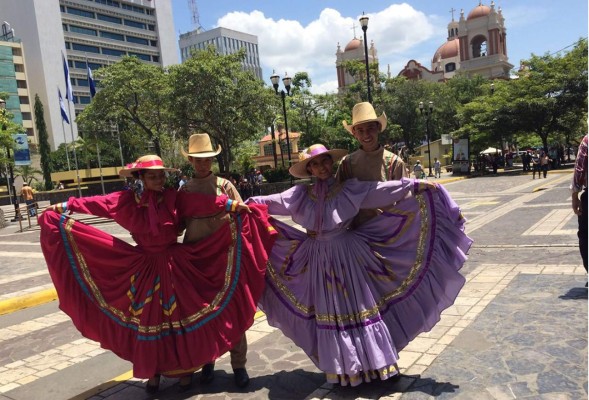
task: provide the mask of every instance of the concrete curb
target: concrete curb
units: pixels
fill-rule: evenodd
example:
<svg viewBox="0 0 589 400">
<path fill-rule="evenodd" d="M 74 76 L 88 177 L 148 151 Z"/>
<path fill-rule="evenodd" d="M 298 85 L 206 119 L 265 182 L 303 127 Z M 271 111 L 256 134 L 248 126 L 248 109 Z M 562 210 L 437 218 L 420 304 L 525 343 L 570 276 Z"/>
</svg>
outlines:
<svg viewBox="0 0 589 400">
<path fill-rule="evenodd" d="M 44 304 L 57 299 L 56 289 L 52 288 L 37 292 L 12 298 L 6 300 L 0 301 L 0 315 L 12 313 L 24 309 Z"/>
</svg>

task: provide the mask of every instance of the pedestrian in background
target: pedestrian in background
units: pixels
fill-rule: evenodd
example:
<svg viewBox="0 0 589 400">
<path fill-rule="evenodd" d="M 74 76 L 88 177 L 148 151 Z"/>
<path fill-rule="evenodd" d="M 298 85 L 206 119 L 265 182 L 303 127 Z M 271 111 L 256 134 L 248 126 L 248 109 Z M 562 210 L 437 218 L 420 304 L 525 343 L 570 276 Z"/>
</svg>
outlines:
<svg viewBox="0 0 589 400">
<path fill-rule="evenodd" d="M 188 177 L 187 176 L 183 174 L 180 179 L 178 183 L 178 189 L 179 189 L 188 181 Z"/>
<path fill-rule="evenodd" d="M 538 173 L 538 177 L 540 180 L 541 176 L 540 158 L 536 150 L 536 152 L 531 156 L 532 167 L 533 177 L 534 180 L 535 178 L 536 173 Z"/>
<path fill-rule="evenodd" d="M 588 271 L 588 199 L 587 195 L 588 181 L 588 161 L 587 157 L 588 149 L 588 137 L 586 134 L 580 143 L 575 163 L 575 169 L 571 186 L 572 198 L 572 207 L 574 212 L 578 217 L 578 229 L 579 249 L 582 257 L 584 268 Z"/>
<path fill-rule="evenodd" d="M 441 162 L 437 159 L 439 158 L 434 158 L 434 173 L 436 178 L 441 178 Z"/>
<path fill-rule="evenodd" d="M 416 162 L 413 168 L 413 172 L 415 177 L 415 179 L 423 179 L 425 174 L 422 166 L 420 160 L 416 160 Z"/>
<path fill-rule="evenodd" d="M 544 178 L 547 178 L 547 174 L 549 166 L 549 163 L 552 161 L 546 153 L 543 150 L 539 158 L 540 169 L 542 172 Z"/>
<path fill-rule="evenodd" d="M 526 172 L 530 170 L 530 165 L 531 157 L 528 151 L 525 151 L 521 156 L 523 168 L 523 171 Z"/>
<path fill-rule="evenodd" d="M 26 204 L 28 215 L 32 217 L 37 215 L 37 213 L 33 190 L 26 181 L 24 182 L 20 193 L 22 198 Z"/>
</svg>

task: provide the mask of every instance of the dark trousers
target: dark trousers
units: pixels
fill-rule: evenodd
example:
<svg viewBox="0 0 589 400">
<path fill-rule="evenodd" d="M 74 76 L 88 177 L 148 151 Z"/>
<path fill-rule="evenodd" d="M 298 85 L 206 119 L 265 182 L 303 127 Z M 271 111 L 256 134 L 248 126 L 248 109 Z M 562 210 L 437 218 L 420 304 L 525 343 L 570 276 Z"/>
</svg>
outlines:
<svg viewBox="0 0 589 400">
<path fill-rule="evenodd" d="M 36 208 L 35 201 L 33 200 L 25 200 L 25 202 L 27 206 L 29 216 L 35 216 L 36 214 Z"/>
<path fill-rule="evenodd" d="M 582 257 L 584 268 L 588 271 L 588 199 L 587 190 L 585 190 L 580 197 L 581 201 L 581 206 L 582 214 L 578 216 L 578 227 L 579 249 Z"/>
</svg>

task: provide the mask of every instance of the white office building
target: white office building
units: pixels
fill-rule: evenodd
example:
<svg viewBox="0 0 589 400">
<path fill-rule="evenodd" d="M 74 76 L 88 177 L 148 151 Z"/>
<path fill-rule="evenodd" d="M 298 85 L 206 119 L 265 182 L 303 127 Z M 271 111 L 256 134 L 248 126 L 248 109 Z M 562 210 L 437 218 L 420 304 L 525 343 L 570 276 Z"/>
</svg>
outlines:
<svg viewBox="0 0 589 400">
<path fill-rule="evenodd" d="M 219 54 L 225 55 L 232 54 L 238 51 L 242 48 L 245 48 L 246 54 L 244 61 L 242 63 L 244 69 L 252 71 L 257 78 L 262 79 L 262 70 L 260 65 L 257 36 L 225 28 L 219 27 L 208 31 L 196 30 L 179 35 L 179 45 L 182 62 L 189 58 L 192 52 L 206 49 L 209 45 L 213 45 Z"/>
<path fill-rule="evenodd" d="M 69 113 L 80 112 L 91 101 L 87 73 L 87 65 L 93 70 L 115 62 L 125 55 L 136 56 L 144 62 L 165 67 L 178 63 L 177 50 L 171 4 L 169 0 L 0 0 L 0 19 L 8 22 L 22 42 L 26 58 L 31 98 L 38 94 L 44 106 L 45 120 L 49 135 L 49 144 L 53 150 L 65 141 L 71 142 L 70 128 L 66 124 L 67 140 L 64 136 L 58 96 L 58 88 L 65 97 L 65 80 L 62 59 L 62 53 L 67 57 L 73 90 L 74 103 L 65 103 Z M 73 137 L 77 138 L 77 128 L 74 122 Z"/>
</svg>

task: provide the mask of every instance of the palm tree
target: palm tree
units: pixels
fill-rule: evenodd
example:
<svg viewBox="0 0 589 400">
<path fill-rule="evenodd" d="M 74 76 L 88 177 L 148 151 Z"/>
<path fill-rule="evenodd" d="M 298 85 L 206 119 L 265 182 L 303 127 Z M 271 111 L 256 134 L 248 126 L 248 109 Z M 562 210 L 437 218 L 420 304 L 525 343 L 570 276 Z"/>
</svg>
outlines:
<svg viewBox="0 0 589 400">
<path fill-rule="evenodd" d="M 31 185 L 32 181 L 40 182 L 36 175 L 43 175 L 42 171 L 29 165 L 24 165 L 20 166 L 17 166 L 13 169 L 16 176 L 21 176 L 24 181 Z"/>
</svg>

